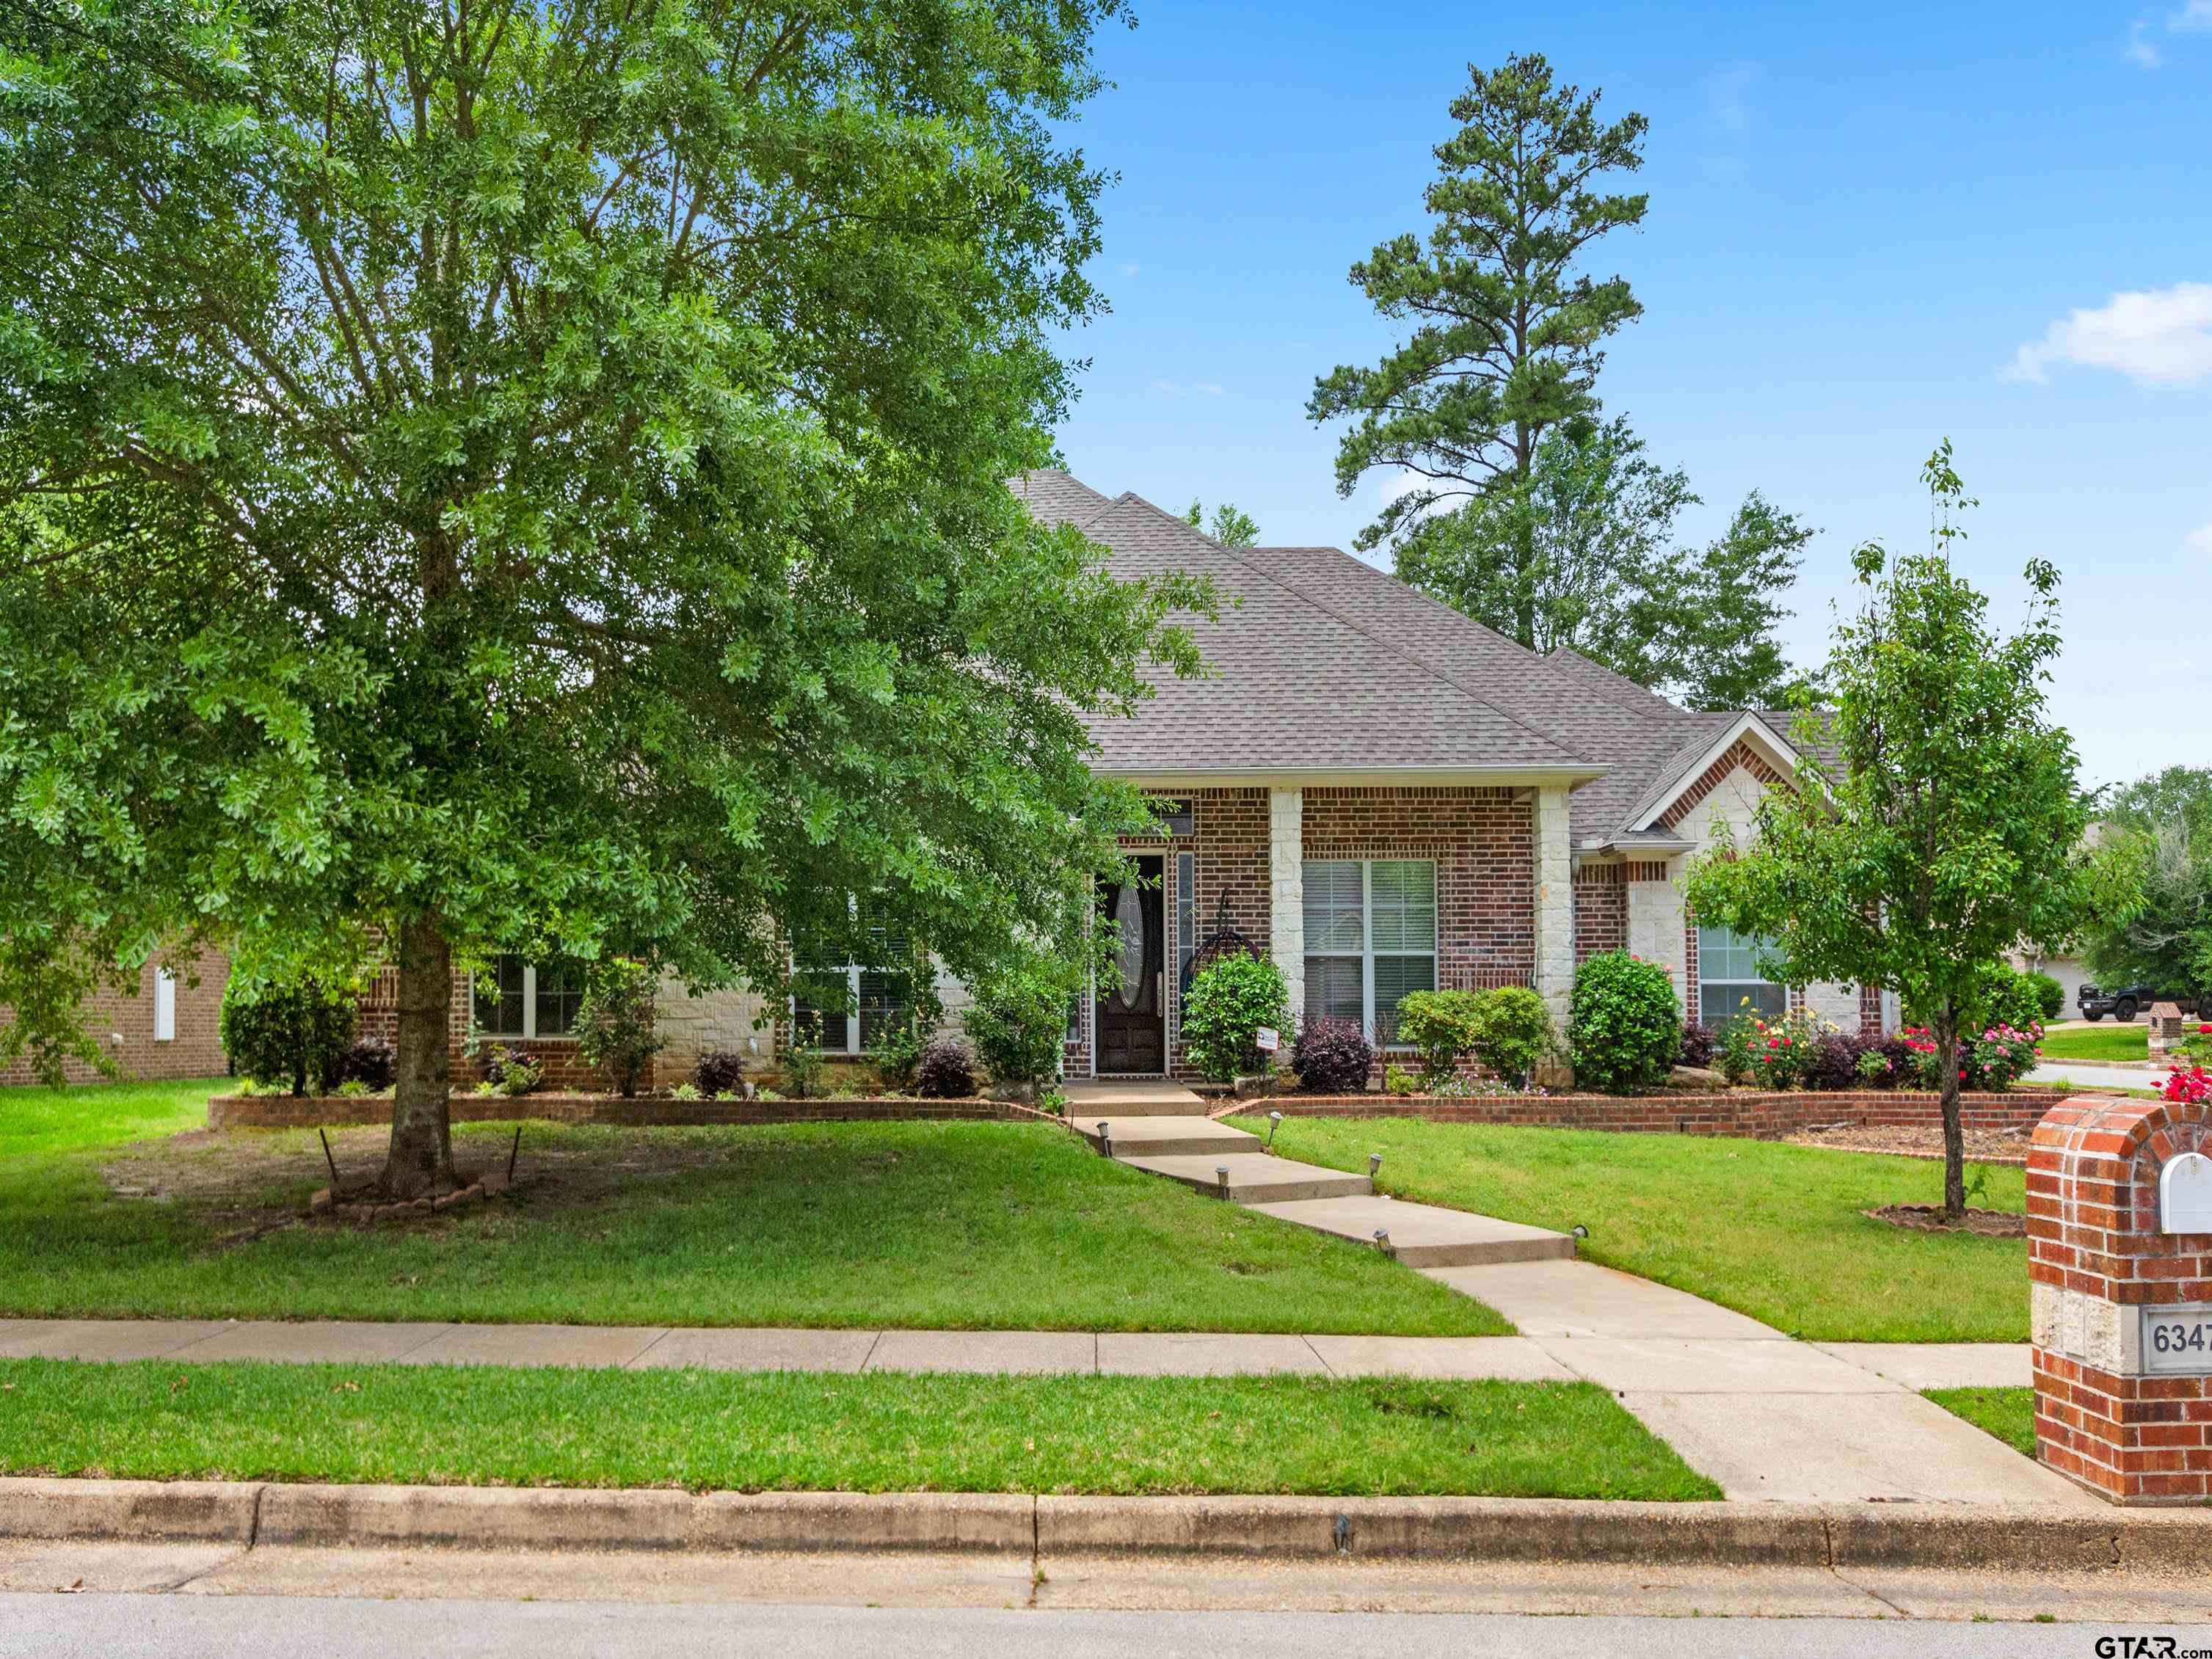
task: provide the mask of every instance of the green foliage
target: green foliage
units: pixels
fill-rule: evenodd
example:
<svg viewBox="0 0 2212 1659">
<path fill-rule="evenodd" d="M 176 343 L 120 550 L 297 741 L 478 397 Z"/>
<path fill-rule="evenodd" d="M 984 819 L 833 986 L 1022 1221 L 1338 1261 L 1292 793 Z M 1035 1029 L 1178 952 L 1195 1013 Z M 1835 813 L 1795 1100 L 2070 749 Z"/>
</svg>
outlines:
<svg viewBox="0 0 2212 1659">
<path fill-rule="evenodd" d="M 2100 854 L 2126 863 L 2138 878 L 2131 904 L 2100 905 L 2081 929 L 2082 952 L 2091 973 L 2104 985 L 2143 982 L 2175 993 L 2212 988 L 2212 825 L 2190 791 L 2192 780 L 2176 779 L 2172 771 L 2130 787 L 2124 815 L 2114 817 L 2100 843 Z"/>
<path fill-rule="evenodd" d="M 1351 278 L 1386 319 L 1414 320 L 1410 334 L 1373 369 L 1342 365 L 1318 380 L 1308 410 L 1316 422 L 1350 419 L 1335 460 L 1338 493 L 1348 496 L 1370 468 L 1406 469 L 1424 482 L 1391 503 L 1357 540 L 1362 550 L 1407 533 L 1443 503 L 1489 495 L 1527 483 L 1537 444 L 1547 431 L 1592 411 L 1603 340 L 1642 312 L 1623 278 L 1595 282 L 1574 270 L 1586 247 L 1605 234 L 1643 221 L 1645 196 L 1601 194 L 1592 185 L 1601 174 L 1639 169 L 1646 120 L 1635 113 L 1607 125 L 1597 118 L 1598 94 L 1558 84 L 1545 58 L 1530 54 L 1470 75 L 1470 85 L 1449 108 L 1460 129 L 1436 149 L 1439 173 L 1424 194 L 1432 223 L 1425 242 L 1408 232 L 1380 245 L 1352 268 Z M 1531 638 L 1534 617 L 1523 615 L 1515 636 Z"/>
<path fill-rule="evenodd" d="M 1393 1097 L 1410 1097 L 1419 1091 L 1423 1080 L 1415 1073 L 1395 1063 L 1385 1063 L 1384 1091 Z"/>
<path fill-rule="evenodd" d="M 1463 989 L 1413 992 L 1403 996 L 1397 1007 L 1396 1034 L 1400 1041 L 1412 1045 L 1421 1055 L 1423 1085 L 1432 1089 L 1452 1078 L 1460 1060 L 1474 1052 L 1482 1033 L 1482 1006 L 1479 994 Z"/>
<path fill-rule="evenodd" d="M 1136 791 L 1089 772 L 1085 721 L 1146 696 L 1147 661 L 1194 671 L 1190 639 L 1165 619 L 1205 597 L 1185 579 L 1116 584 L 1077 531 L 1031 521 L 1003 480 L 1048 461 L 1070 382 L 1055 343 L 1091 313 L 1100 173 L 1060 137 L 1097 86 L 1091 35 L 1115 0 L 1018 6 L 884 0 L 781 27 L 733 0 L 448 9 L 380 0 L 345 7 L 120 4 L 0 10 L 0 998 L 16 1015 L 2 1042 L 50 1056 L 82 1045 L 78 996 L 134 972 L 150 940 L 185 947 L 216 933 L 258 965 L 327 972 L 380 926 L 418 988 L 443 985 L 448 955 L 601 957 L 617 942 L 697 988 L 781 981 L 784 928 L 829 932 L 856 891 L 970 980 L 1025 940 L 1082 951 L 1093 882 L 1144 815 Z M 412 1182 L 447 1176 L 444 1103 L 414 1062 L 446 1037 L 435 1010 L 406 996 L 392 1168 Z"/>
<path fill-rule="evenodd" d="M 1559 1039 L 1542 996 L 1527 987 L 1498 987 L 1480 994 L 1474 1054 L 1478 1060 L 1498 1078 L 1525 1086 L 1539 1064 L 1556 1051 Z"/>
<path fill-rule="evenodd" d="M 1722 537 L 1698 552 L 1675 546 L 1673 530 L 1682 510 L 1700 502 L 1686 473 L 1654 464 L 1623 418 L 1603 424 L 1579 416 L 1546 434 L 1537 443 L 1528 477 L 1405 530 L 1395 552 L 1398 576 L 1542 653 L 1565 648 L 1702 709 L 1771 707 L 1782 702 L 1791 678 L 1776 631 L 1789 613 L 1782 604 L 1812 528 L 1752 491 Z"/>
<path fill-rule="evenodd" d="M 225 1051 L 242 1074 L 264 1085 L 289 1085 L 294 1096 L 306 1095 L 311 1082 L 319 1092 L 332 1088 L 352 1039 L 357 1016 L 356 1000 L 348 991 L 326 989 L 310 980 L 285 984 L 254 981 L 235 975 L 226 987 L 219 1017 L 219 1038 Z"/>
<path fill-rule="evenodd" d="M 543 1058 L 519 1047 L 501 1044 L 491 1047 L 481 1058 L 484 1078 L 481 1091 L 517 1097 L 534 1093 L 544 1083 L 546 1067 Z"/>
<path fill-rule="evenodd" d="M 1081 966 L 1054 958 L 1036 958 L 997 972 L 975 988 L 975 1001 L 963 1016 L 965 1031 L 994 1082 L 1030 1088 L 1057 1077 L 1062 1064 L 1070 1003 L 1082 984 Z"/>
<path fill-rule="evenodd" d="M 781 1057 L 784 1073 L 786 1096 L 795 1100 L 818 1097 L 822 1092 L 827 1066 L 820 1044 L 821 1035 L 818 1018 L 803 1014 Z"/>
<path fill-rule="evenodd" d="M 1680 1018 L 1674 986 L 1664 968 L 1619 950 L 1591 955 L 1577 968 L 1571 999 L 1568 1042 L 1577 1085 L 1607 1092 L 1630 1092 L 1663 1082 L 1670 1073 L 1680 1048 Z"/>
<path fill-rule="evenodd" d="M 586 975 L 585 993 L 578 1008 L 574 1029 L 580 1057 L 605 1073 L 621 1097 L 633 1097 L 646 1067 L 665 1043 L 656 1029 L 655 975 L 644 962 L 617 956 L 592 965 Z"/>
<path fill-rule="evenodd" d="M 917 1064 L 916 1084 L 918 1093 L 925 1098 L 969 1098 L 978 1093 L 971 1053 L 964 1044 L 949 1037 L 939 1037 L 927 1044 Z"/>
<path fill-rule="evenodd" d="M 1835 764 L 1808 753 L 1797 767 L 1798 787 L 1765 794 L 1750 847 L 1723 843 L 1692 866 L 1685 887 L 1691 911 L 1702 921 L 1771 939 L 1787 981 L 1849 981 L 1892 988 L 1933 1027 L 1947 1127 L 1946 1209 L 1964 1206 L 1955 1048 L 1986 995 L 1990 966 L 2021 940 L 2069 938 L 2102 896 L 2116 911 L 2131 908 L 2125 874 L 2083 849 L 2090 805 L 2077 784 L 2071 738 L 2048 720 L 2045 686 L 2058 649 L 2055 568 L 2039 558 L 2027 567 L 2032 599 L 2022 629 L 2004 636 L 1987 623 L 1987 600 L 1953 568 L 1948 550 L 1967 501 L 1945 443 L 1923 470 L 1938 526 L 1927 555 L 1894 559 L 1873 544 L 1854 555 L 1867 599 L 1860 615 L 1837 625 L 1826 677 L 1833 706 L 1825 716 L 1800 715 L 1799 745 L 1832 744 Z"/>
<path fill-rule="evenodd" d="M 2062 1018 L 2065 1011 L 2065 992 L 2062 982 L 2051 975 L 2038 970 L 2031 970 L 2021 976 L 2033 996 L 2033 1004 L 2039 1021 L 2045 1023 Z"/>
<path fill-rule="evenodd" d="M 1201 502 L 1194 499 L 1183 518 L 1194 528 L 1200 528 L 1214 540 L 1230 547 L 1251 548 L 1257 544 L 1261 530 L 1254 519 L 1227 501 L 1217 503 L 1209 523 L 1205 521 Z"/>
<path fill-rule="evenodd" d="M 2045 975 L 2025 974 L 2001 962 L 1990 964 L 1978 989 L 1968 1013 L 1968 1024 L 2002 1024 L 2024 1030 L 2040 1025 L 2045 1018 L 2045 991 L 2034 981 L 2040 980 L 2055 988 L 2057 983 Z M 2058 998 L 2063 1006 L 2063 988 L 2058 989 Z"/>
<path fill-rule="evenodd" d="M 1254 1038 L 1261 1027 L 1285 1030 L 1291 1024 L 1286 984 L 1279 969 L 1267 958 L 1240 954 L 1221 957 L 1197 975 L 1182 1004 L 1182 1030 L 1188 1060 L 1210 1079 L 1224 1082 L 1263 1070 L 1267 1061 Z"/>
</svg>

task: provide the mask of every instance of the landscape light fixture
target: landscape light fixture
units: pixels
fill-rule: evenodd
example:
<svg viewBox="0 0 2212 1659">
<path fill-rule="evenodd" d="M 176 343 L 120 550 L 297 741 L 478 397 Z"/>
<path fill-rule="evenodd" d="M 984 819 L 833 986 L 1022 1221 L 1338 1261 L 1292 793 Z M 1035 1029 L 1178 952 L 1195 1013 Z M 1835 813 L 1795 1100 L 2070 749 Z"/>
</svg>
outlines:
<svg viewBox="0 0 2212 1659">
<path fill-rule="evenodd" d="M 1379 1250 L 1388 1251 L 1390 1248 L 1389 1235 L 1387 1229 L 1379 1228 L 1375 1231 L 1373 1236 Z"/>
<path fill-rule="evenodd" d="M 1229 1194 L 1230 1175 L 1229 1165 L 1218 1165 L 1216 1172 L 1222 1195 L 1225 1199 Z"/>
<path fill-rule="evenodd" d="M 1109 1123 L 1107 1120 L 1097 1121 L 1097 1127 L 1103 1155 L 1109 1158 L 1113 1157 Z"/>
<path fill-rule="evenodd" d="M 1378 1174 L 1382 1158 L 1380 1152 L 1370 1154 L 1370 1176 L 1371 1181 Z"/>
<path fill-rule="evenodd" d="M 1283 1119 L 1283 1114 L 1279 1110 L 1271 1110 L 1268 1115 L 1270 1125 L 1265 1150 L 1271 1152 L 1273 1142 L 1277 1130 Z"/>
<path fill-rule="evenodd" d="M 1577 1239 L 1587 1239 L 1589 1236 L 1589 1231 L 1585 1224 L 1577 1223 L 1572 1227 L 1571 1231 L 1573 1237 Z"/>
</svg>

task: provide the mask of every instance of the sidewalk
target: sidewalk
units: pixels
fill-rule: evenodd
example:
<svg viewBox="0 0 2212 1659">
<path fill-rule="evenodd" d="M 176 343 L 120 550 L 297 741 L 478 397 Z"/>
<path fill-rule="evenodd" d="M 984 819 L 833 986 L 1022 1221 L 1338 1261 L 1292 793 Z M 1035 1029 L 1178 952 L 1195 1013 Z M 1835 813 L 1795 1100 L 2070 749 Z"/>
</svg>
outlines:
<svg viewBox="0 0 2212 1659">
<path fill-rule="evenodd" d="M 2025 1081 L 2030 1084 L 2077 1085 L 2093 1089 L 2114 1090 L 2154 1090 L 2161 1086 L 2166 1075 L 2165 1066 L 2110 1064 L 2060 1060 L 2044 1061 L 2027 1074 Z"/>
</svg>

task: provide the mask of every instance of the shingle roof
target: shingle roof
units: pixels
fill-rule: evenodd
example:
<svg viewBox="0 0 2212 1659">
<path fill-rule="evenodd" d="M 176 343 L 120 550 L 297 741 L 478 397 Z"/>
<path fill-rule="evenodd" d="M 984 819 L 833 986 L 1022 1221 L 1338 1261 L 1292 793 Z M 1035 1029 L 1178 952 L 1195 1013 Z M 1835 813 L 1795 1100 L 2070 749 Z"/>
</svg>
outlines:
<svg viewBox="0 0 2212 1659">
<path fill-rule="evenodd" d="M 1690 712 L 1570 650 L 1540 655 L 1340 550 L 1323 547 L 1227 548 L 1133 492 L 1109 499 L 1059 471 L 1035 471 L 1012 484 L 1042 521 L 1075 524 L 1108 550 L 1109 570 L 1127 580 L 1182 570 L 1210 579 L 1221 601 L 1218 619 L 1186 618 L 1211 673 L 1194 682 L 1152 672 L 1156 695 L 1133 720 L 1101 720 L 1092 729 L 1105 770 L 1128 773 L 1423 767 L 1449 770 L 1577 769 L 1602 774 L 1573 788 L 1570 832 L 1580 845 L 1644 828 L 1656 808 L 1637 819 L 1631 808 L 1668 782 L 1736 716 Z"/>
</svg>

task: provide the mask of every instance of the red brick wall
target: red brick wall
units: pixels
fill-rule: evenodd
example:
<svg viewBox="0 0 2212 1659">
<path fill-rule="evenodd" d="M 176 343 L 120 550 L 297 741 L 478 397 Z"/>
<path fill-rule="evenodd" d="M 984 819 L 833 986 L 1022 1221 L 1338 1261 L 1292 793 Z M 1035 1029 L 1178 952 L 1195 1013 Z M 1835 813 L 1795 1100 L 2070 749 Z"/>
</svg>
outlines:
<svg viewBox="0 0 2212 1659">
<path fill-rule="evenodd" d="M 1925 1127 L 1942 1123 L 1939 1096 L 1905 1091 L 1812 1091 L 1771 1094 L 1734 1091 L 1723 1094 L 1626 1097 L 1571 1094 L 1481 1097 L 1351 1096 L 1274 1096 L 1243 1109 L 1281 1110 L 1286 1116 L 1326 1116 L 1369 1119 L 1404 1117 L 1431 1121 L 1773 1139 L 1815 1125 L 1850 1123 L 1858 1127 Z M 1962 1117 L 1969 1129 L 2024 1128 L 2039 1121 L 2063 1097 L 2054 1091 L 1968 1095 L 1962 1097 Z"/>
<path fill-rule="evenodd" d="M 1308 788 L 1304 794 L 1304 850 L 1306 859 L 1433 858 L 1437 865 L 1438 979 L 1440 988 L 1479 988 L 1531 983 L 1534 965 L 1534 808 L 1533 800 L 1516 801 L 1511 789 L 1438 787 L 1413 788 L 1346 787 Z"/>
<path fill-rule="evenodd" d="M 2027 1177 L 2030 1271 L 2036 1302 L 2033 1359 L 2038 1442 L 2042 1461 L 2094 1491 L 2124 1504 L 2201 1503 L 2212 1495 L 2212 1376 L 2136 1375 L 2125 1354 L 2141 1306 L 2212 1300 L 2212 1234 L 2160 1234 L 2157 1182 L 2164 1163 L 2187 1152 L 2212 1154 L 2212 1109 L 2203 1105 L 2085 1097 L 2068 1101 L 2050 1113 L 2035 1133 Z"/>
<path fill-rule="evenodd" d="M 1575 958 L 1577 967 L 1591 955 L 1627 948 L 1627 867 L 1621 864 L 1587 864 L 1574 873 L 1572 890 L 1575 925 Z"/>
<path fill-rule="evenodd" d="M 86 1031 L 120 1065 L 125 1076 L 147 1082 L 222 1075 L 229 1067 L 219 1039 L 220 1008 L 229 967 L 228 955 L 210 951 L 201 955 L 196 969 L 179 974 L 176 983 L 174 1039 L 167 1042 L 155 1041 L 155 969 L 151 962 L 142 968 L 134 994 L 106 990 L 96 992 L 82 1005 Z M 0 1066 L 0 1085 L 30 1084 L 36 1079 L 27 1058 Z M 64 1069 L 70 1082 L 99 1081 L 101 1075 L 90 1067 L 71 1060 Z M 0 1011 L 0 1026 L 8 1023 L 5 1012 Z"/>
<path fill-rule="evenodd" d="M 629 1099 L 551 1091 L 519 1097 L 454 1093 L 449 1104 L 453 1122 L 540 1121 L 641 1127 L 673 1126 L 953 1120 L 972 1121 L 1031 1120 L 1045 1115 L 1026 1107 L 982 1099 L 954 1100 L 884 1099 L 686 1102 L 659 1097 Z M 362 1097 L 216 1096 L 210 1100 L 210 1128 L 375 1126 L 390 1121 L 392 1103 L 386 1097 Z"/>
</svg>

